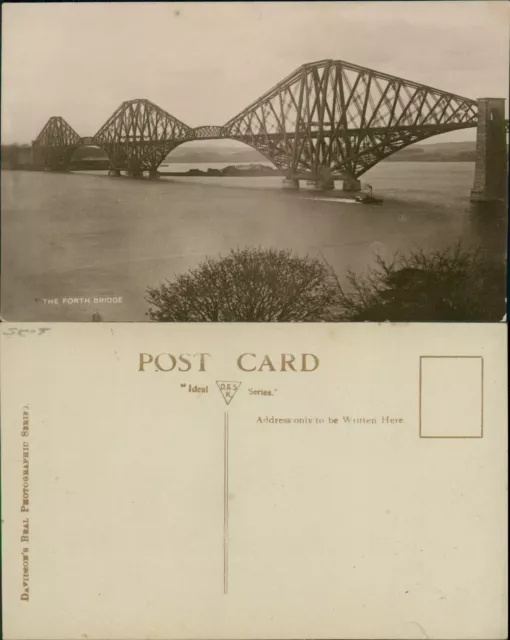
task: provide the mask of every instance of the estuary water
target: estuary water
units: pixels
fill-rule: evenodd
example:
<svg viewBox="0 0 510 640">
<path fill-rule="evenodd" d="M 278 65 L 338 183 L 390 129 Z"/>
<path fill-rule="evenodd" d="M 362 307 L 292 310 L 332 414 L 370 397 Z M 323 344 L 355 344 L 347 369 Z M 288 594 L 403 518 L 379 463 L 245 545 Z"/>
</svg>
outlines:
<svg viewBox="0 0 510 640">
<path fill-rule="evenodd" d="M 383 206 L 366 206 L 340 201 L 341 193 L 319 193 L 306 188 L 291 192 L 281 189 L 281 177 L 165 177 L 155 181 L 108 177 L 105 172 L 59 173 L 2 171 L 2 318 L 12 321 L 90 321 L 95 312 L 105 321 L 147 321 L 145 290 L 198 265 L 207 256 L 215 257 L 237 247 L 253 246 L 282 249 L 327 260 L 342 281 L 348 268 L 362 274 L 378 254 L 387 257 L 418 248 L 437 250 L 459 241 L 466 245 L 479 245 L 492 254 L 503 253 L 506 239 L 504 225 L 495 223 L 493 212 L 469 203 L 474 171 L 473 163 L 449 163 L 383 162 L 362 177 L 362 184 L 369 184 L 384 201 Z M 173 163 L 161 170 L 173 171 L 226 166 L 222 164 L 180 165 Z"/>
</svg>

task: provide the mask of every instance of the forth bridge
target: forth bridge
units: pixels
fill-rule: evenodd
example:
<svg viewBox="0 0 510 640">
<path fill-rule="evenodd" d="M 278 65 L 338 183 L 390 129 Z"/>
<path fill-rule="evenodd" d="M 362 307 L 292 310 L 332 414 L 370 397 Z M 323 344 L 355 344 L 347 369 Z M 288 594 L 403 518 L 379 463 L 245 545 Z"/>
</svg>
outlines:
<svg viewBox="0 0 510 640">
<path fill-rule="evenodd" d="M 122 172 L 134 177 L 158 175 L 158 167 L 172 150 L 187 142 L 198 140 L 230 139 L 242 142 L 257 150 L 275 165 L 284 177 L 283 186 L 290 189 L 299 188 L 300 178 L 314 182 L 318 189 L 334 189 L 334 180 L 342 180 L 344 192 L 360 190 L 360 177 L 380 161 L 408 146 L 436 135 L 468 128 L 477 128 L 477 142 L 475 175 L 471 201 L 500 201 L 507 197 L 507 127 L 504 98 L 487 97 L 472 99 L 339 60 L 323 60 L 303 65 L 221 126 L 203 126 L 192 128 L 146 98 L 124 101 L 93 136 L 82 137 L 60 116 L 52 116 L 32 144 L 32 164 L 43 170 L 68 171 L 73 153 L 81 146 L 97 146 L 107 154 L 111 176 L 120 176 Z"/>
</svg>

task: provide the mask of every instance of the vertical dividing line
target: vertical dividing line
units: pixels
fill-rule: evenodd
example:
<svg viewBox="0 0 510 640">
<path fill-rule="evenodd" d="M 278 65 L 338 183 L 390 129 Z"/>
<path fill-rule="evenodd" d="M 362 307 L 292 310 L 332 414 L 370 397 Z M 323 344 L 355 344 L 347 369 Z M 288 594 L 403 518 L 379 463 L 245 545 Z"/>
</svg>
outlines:
<svg viewBox="0 0 510 640">
<path fill-rule="evenodd" d="M 223 534 L 223 549 L 224 571 L 224 595 L 228 594 L 228 515 L 228 490 L 229 452 L 228 448 L 229 444 L 229 419 L 228 412 L 225 412 L 224 417 L 224 497 L 224 511 Z"/>
<path fill-rule="evenodd" d="M 419 437 L 422 438 L 422 355 L 419 358 Z"/>
<path fill-rule="evenodd" d="M 484 359 L 482 355 L 481 360 L 481 436 L 483 439 L 484 431 Z"/>
</svg>

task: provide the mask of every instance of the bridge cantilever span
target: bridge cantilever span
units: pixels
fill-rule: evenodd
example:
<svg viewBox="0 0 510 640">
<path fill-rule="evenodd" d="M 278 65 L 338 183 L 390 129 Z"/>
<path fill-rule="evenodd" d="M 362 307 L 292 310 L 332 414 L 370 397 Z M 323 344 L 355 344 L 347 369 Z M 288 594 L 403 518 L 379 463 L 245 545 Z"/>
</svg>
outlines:
<svg viewBox="0 0 510 640">
<path fill-rule="evenodd" d="M 108 156 L 113 170 L 128 168 L 133 175 L 138 175 L 145 170 L 154 172 L 171 150 L 184 142 L 193 138 L 193 131 L 190 127 L 147 99 L 124 101 L 93 137 L 94 144 L 104 149 Z"/>
<path fill-rule="evenodd" d="M 232 137 L 248 140 L 272 157 L 289 179 L 303 177 L 319 179 L 322 174 L 330 178 L 347 176 L 355 180 L 382 159 L 413 143 L 434 135 L 477 125 L 477 101 L 339 60 L 325 60 L 301 66 L 225 124 Z"/>
<path fill-rule="evenodd" d="M 41 166 L 55 168 L 57 169 L 66 167 L 68 163 L 68 155 L 71 149 L 73 150 L 81 146 L 82 140 L 76 131 L 60 116 L 53 116 L 48 121 L 39 134 L 37 138 L 32 144 L 32 152 L 33 164 Z"/>
<path fill-rule="evenodd" d="M 124 101 L 90 141 L 106 151 L 114 174 L 126 169 L 132 175 L 141 175 L 145 170 L 155 174 L 163 159 L 178 145 L 194 140 L 231 138 L 247 144 L 258 150 L 278 167 L 290 186 L 297 186 L 300 178 L 315 181 L 320 188 L 332 188 L 334 179 L 344 179 L 344 188 L 359 189 L 359 177 L 380 161 L 411 144 L 439 134 L 478 126 L 477 167 L 478 182 L 475 190 L 481 198 L 486 190 L 501 192 L 501 186 L 486 187 L 490 183 L 481 177 L 483 173 L 503 172 L 506 185 L 506 149 L 504 101 L 496 99 L 475 100 L 340 60 L 323 60 L 303 65 L 221 126 L 190 127 L 147 99 Z M 51 118 L 33 145 L 34 155 L 43 167 L 61 168 L 68 165 L 73 152 L 84 140 L 61 118 Z M 498 158 L 498 162 L 490 160 L 491 154 Z M 502 185 L 500 176 L 494 184 Z"/>
</svg>

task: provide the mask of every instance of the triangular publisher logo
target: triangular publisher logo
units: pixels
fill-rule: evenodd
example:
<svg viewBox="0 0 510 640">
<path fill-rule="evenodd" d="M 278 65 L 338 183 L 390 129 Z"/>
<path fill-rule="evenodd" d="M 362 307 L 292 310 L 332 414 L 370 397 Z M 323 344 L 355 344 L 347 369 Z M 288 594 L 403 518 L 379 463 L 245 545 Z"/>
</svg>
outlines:
<svg viewBox="0 0 510 640">
<path fill-rule="evenodd" d="M 229 405 L 235 395 L 237 391 L 241 385 L 241 383 L 236 381 L 216 381 L 219 389 L 227 405 Z"/>
</svg>

